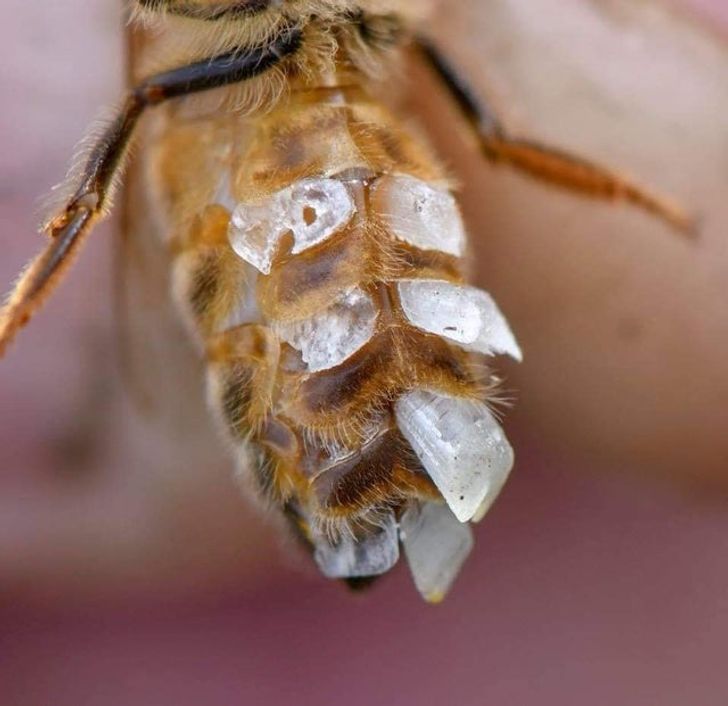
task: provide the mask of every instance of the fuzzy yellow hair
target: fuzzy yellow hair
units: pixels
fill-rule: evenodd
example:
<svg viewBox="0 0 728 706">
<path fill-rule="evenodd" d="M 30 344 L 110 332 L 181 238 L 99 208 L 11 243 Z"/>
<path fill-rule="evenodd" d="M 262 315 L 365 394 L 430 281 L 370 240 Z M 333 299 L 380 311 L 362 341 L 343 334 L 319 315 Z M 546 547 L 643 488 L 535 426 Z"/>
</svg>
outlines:
<svg viewBox="0 0 728 706">
<path fill-rule="evenodd" d="M 136 56 L 135 79 L 139 79 L 161 71 L 243 48 L 263 46 L 274 40 L 284 27 L 294 24 L 303 28 L 302 49 L 282 65 L 270 70 L 263 76 L 227 90 L 213 93 L 222 96 L 237 109 L 247 112 L 264 109 L 276 101 L 285 90 L 292 73 L 303 79 L 311 76 L 314 80 L 337 71 L 343 53 L 355 68 L 370 78 L 378 78 L 392 71 L 394 59 L 387 41 L 364 41 L 350 19 L 358 13 L 363 13 L 373 34 L 384 38 L 395 27 L 398 32 L 417 23 L 426 17 L 431 0 L 279 0 L 256 14 L 220 18 L 214 21 L 203 20 L 206 10 L 217 13 L 227 5 L 240 5 L 235 0 L 226 3 L 216 0 L 178 0 L 193 11 L 194 17 L 185 17 L 174 12 L 175 4 L 144 5 L 135 4 L 132 20 L 141 24 L 148 39 L 143 56 Z"/>
</svg>

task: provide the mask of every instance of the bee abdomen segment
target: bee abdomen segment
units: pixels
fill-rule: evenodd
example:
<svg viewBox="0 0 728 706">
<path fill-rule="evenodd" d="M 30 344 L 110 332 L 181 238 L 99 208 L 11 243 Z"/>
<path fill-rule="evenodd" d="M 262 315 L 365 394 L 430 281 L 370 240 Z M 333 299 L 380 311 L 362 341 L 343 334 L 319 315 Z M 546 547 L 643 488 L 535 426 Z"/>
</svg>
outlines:
<svg viewBox="0 0 728 706">
<path fill-rule="evenodd" d="M 397 563 L 400 554 L 397 522 L 394 514 L 390 509 L 371 521 L 376 524 L 357 535 L 345 534 L 333 540 L 318 532 L 313 537 L 315 560 L 324 575 L 330 578 L 360 578 L 378 576 L 387 572 Z"/>
<path fill-rule="evenodd" d="M 280 337 L 300 353 L 310 372 L 317 372 L 338 366 L 366 344 L 374 335 L 378 312 L 371 297 L 359 288 L 353 288 L 345 293 L 327 309 L 311 317 L 302 320 L 277 324 L 276 329 Z"/>
<path fill-rule="evenodd" d="M 208 397 L 212 408 L 217 411 L 225 428 L 234 442 L 246 441 L 253 431 L 257 430 L 268 415 L 273 401 L 274 387 L 279 358 L 279 344 L 277 338 L 268 328 L 257 325 L 244 325 L 225 332 L 212 339 L 207 349 L 208 369 Z"/>
<path fill-rule="evenodd" d="M 331 516 L 366 514 L 367 509 L 375 506 L 385 499 L 393 503 L 411 496 L 416 497 L 437 498 L 437 491 L 418 460 L 397 430 L 392 429 L 378 436 L 359 450 L 338 461 L 316 476 L 311 486 L 322 512 Z"/>
<path fill-rule="evenodd" d="M 274 267 L 269 276 L 260 276 L 258 284 L 258 296 L 262 314 L 269 319 L 280 322 L 296 321 L 322 311 L 327 308 L 345 292 L 357 287 L 367 279 L 367 270 L 370 259 L 369 245 L 359 232 L 350 230 L 329 245 L 286 258 Z"/>
<path fill-rule="evenodd" d="M 301 424 L 317 430 L 346 429 L 366 423 L 377 410 L 388 406 L 407 390 L 415 386 L 436 385 L 455 394 L 469 394 L 480 387 L 482 372 L 469 353 L 454 348 L 439 337 L 392 326 L 385 329 L 337 367 L 303 378 L 292 402 L 292 409 Z"/>
<path fill-rule="evenodd" d="M 250 267 L 231 252 L 227 239 L 227 229 L 230 216 L 227 210 L 214 204 L 204 209 L 203 213 L 196 217 L 180 238 L 174 240 L 171 245 L 174 256 L 172 274 L 173 294 L 189 330 L 196 339 L 205 341 L 219 332 L 238 325 L 256 322 L 259 318 L 256 302 L 251 287 Z"/>
</svg>

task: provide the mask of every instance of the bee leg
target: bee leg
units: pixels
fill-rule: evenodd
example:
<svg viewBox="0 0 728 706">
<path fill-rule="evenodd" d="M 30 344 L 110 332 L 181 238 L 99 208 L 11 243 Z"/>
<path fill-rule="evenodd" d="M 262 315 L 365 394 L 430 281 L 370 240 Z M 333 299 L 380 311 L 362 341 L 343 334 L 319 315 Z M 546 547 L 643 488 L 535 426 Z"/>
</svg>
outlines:
<svg viewBox="0 0 728 706">
<path fill-rule="evenodd" d="M 117 117 L 91 149 L 82 172 L 80 185 L 62 212 L 52 218 L 45 228 L 52 241 L 24 270 L 0 313 L 0 358 L 20 329 L 26 324 L 59 282 L 94 224 L 105 215 L 116 183 L 119 179 L 136 125 L 146 110 L 170 99 L 240 82 L 258 76 L 298 50 L 301 42 L 301 29 L 284 28 L 266 47 L 241 48 L 156 75 L 142 82 L 130 91 Z"/>
<path fill-rule="evenodd" d="M 417 45 L 427 63 L 446 87 L 477 136 L 484 156 L 491 162 L 506 164 L 540 181 L 589 197 L 614 201 L 623 200 L 657 217 L 685 235 L 693 235 L 696 223 L 683 209 L 668 198 L 654 193 L 611 169 L 565 151 L 534 141 L 512 136 L 487 104 L 477 97 L 458 71 L 432 43 L 421 39 Z"/>
</svg>

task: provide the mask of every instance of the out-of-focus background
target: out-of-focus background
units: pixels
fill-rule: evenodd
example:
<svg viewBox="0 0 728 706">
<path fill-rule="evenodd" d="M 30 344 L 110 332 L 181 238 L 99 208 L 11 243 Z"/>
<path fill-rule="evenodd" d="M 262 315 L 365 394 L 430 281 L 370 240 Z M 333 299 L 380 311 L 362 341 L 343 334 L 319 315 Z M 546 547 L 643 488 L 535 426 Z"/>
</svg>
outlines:
<svg viewBox="0 0 728 706">
<path fill-rule="evenodd" d="M 477 533 L 477 546 L 447 602 L 434 608 L 419 601 L 404 566 L 367 594 L 354 596 L 320 578 L 241 497 L 202 414 L 195 389 L 176 404 L 190 408 L 184 429 L 136 415 L 117 368 L 111 300 L 112 226 L 104 226 L 90 242 L 70 279 L 0 364 L 0 703 L 10 706 L 150 704 L 419 704 L 548 704 L 711 706 L 726 703 L 725 645 L 728 638 L 728 412 L 728 236 L 728 79 L 728 7 L 723 0 L 685 0 L 667 5 L 655 0 L 467 0 L 451 4 L 435 27 L 501 107 L 514 128 L 611 162 L 673 194 L 701 218 L 701 239 L 691 246 L 639 213 L 580 202 L 474 161 L 445 107 L 424 87 L 414 98 L 462 187 L 466 212 L 475 240 L 475 277 L 499 299 L 525 346 L 525 365 L 505 369 L 518 401 L 506 424 L 519 459 L 509 485 Z M 45 3 L 6 0 L 0 34 L 3 59 L 0 74 L 1 282 L 8 283 L 35 249 L 36 198 L 61 176 L 73 145 L 100 107 L 117 97 L 123 71 L 121 12 L 116 1 Z"/>
</svg>

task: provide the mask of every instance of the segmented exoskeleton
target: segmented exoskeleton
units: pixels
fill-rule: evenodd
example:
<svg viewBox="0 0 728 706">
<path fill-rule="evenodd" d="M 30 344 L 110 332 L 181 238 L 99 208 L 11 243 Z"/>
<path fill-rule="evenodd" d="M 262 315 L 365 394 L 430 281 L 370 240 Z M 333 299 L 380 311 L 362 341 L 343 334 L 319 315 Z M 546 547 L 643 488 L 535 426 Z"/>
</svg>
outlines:
<svg viewBox="0 0 728 706">
<path fill-rule="evenodd" d="M 291 519 L 326 576 L 354 580 L 382 575 L 396 563 L 403 545 L 419 591 L 430 601 L 444 596 L 473 543 L 468 523 L 483 516 L 505 482 L 514 460 L 512 451 L 490 408 L 496 386 L 487 357 L 503 353 L 520 360 L 520 348 L 491 296 L 464 283 L 465 230 L 445 172 L 426 144 L 376 97 L 420 7 L 417 0 L 259 0 L 216 2 L 147 0 L 136 3 L 140 17 L 158 23 L 161 41 L 190 33 L 189 64 L 145 77 L 132 89 L 119 116 L 91 151 L 68 205 L 48 224 L 53 243 L 28 268 L 0 317 L 0 346 L 4 347 L 40 303 L 94 222 L 105 212 L 136 125 L 147 108 L 159 105 L 140 138 L 145 184 L 172 257 L 174 299 L 206 362 L 210 402 L 241 462 L 253 474 L 261 493 Z M 473 96 L 433 45 L 422 42 L 418 50 L 447 86 L 479 136 L 486 156 L 589 195 L 626 198 L 683 228 L 687 222 L 677 209 L 595 165 L 527 141 L 513 139 Z M 218 89 L 209 101 L 193 104 L 188 95 Z"/>
</svg>

